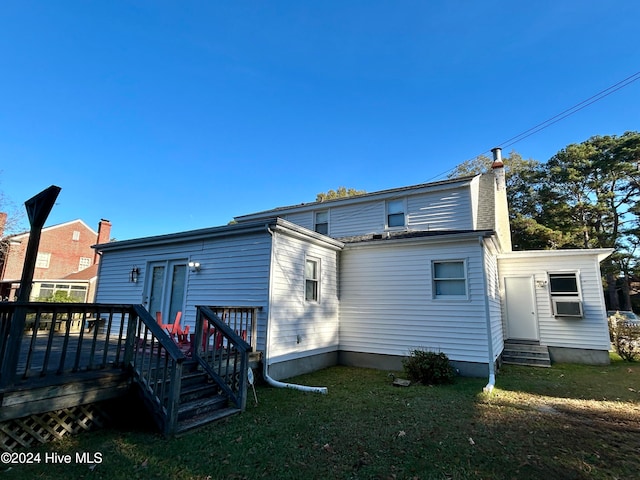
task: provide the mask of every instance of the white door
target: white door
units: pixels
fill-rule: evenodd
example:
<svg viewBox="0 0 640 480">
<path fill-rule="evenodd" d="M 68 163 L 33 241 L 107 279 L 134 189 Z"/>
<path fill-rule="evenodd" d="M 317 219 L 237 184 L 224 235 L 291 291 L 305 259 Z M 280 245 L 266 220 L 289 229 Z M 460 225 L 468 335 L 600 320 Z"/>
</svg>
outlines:
<svg viewBox="0 0 640 480">
<path fill-rule="evenodd" d="M 534 283 L 532 275 L 524 277 L 505 277 L 506 314 L 507 322 L 507 339 L 532 340 L 539 340 L 536 310 L 535 308 Z"/>
</svg>

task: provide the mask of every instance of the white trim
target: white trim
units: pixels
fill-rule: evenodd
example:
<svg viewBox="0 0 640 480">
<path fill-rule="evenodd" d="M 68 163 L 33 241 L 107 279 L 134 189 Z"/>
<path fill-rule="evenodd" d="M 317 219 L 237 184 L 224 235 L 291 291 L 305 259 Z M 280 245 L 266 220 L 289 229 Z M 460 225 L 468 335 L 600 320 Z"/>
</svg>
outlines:
<svg viewBox="0 0 640 480">
<path fill-rule="evenodd" d="M 313 214 L 313 230 L 317 233 L 321 233 L 321 234 L 329 236 L 330 234 L 330 210 L 328 209 L 324 209 L 322 210 L 314 211 Z M 318 223 L 317 219 L 318 215 L 324 213 L 325 213 L 327 218 L 326 217 L 326 222 L 322 222 L 322 223 L 326 223 L 327 227 L 327 232 L 325 233 L 317 232 L 317 227 Z"/>
<path fill-rule="evenodd" d="M 432 299 L 436 301 L 467 301 L 469 298 L 469 276 L 467 259 L 463 258 L 456 258 L 452 259 L 445 259 L 431 260 L 431 275 L 432 295 Z M 462 263 L 464 278 L 436 278 L 435 265 L 445 263 Z M 453 280 L 457 281 L 464 280 L 465 295 L 452 295 L 442 294 L 438 295 L 436 292 L 436 281 L 444 281 L 447 280 Z"/>
<path fill-rule="evenodd" d="M 321 259 L 313 256 L 305 255 L 304 272 L 304 296 L 305 302 L 316 303 L 321 303 L 321 270 L 322 266 L 321 263 Z M 316 299 L 308 299 L 306 289 L 307 281 L 312 281 L 316 282 Z M 316 274 L 314 278 L 307 277 L 307 262 L 311 262 L 315 263 Z"/>
<path fill-rule="evenodd" d="M 408 215 L 407 200 L 406 196 L 401 198 L 390 198 L 385 200 L 384 217 L 384 225 L 385 231 L 403 230 L 407 228 L 408 224 Z M 403 225 L 389 226 L 389 215 L 397 215 L 399 214 L 402 213 L 403 217 Z M 400 204 L 402 205 L 402 212 L 389 213 L 389 207 L 391 203 Z"/>
</svg>

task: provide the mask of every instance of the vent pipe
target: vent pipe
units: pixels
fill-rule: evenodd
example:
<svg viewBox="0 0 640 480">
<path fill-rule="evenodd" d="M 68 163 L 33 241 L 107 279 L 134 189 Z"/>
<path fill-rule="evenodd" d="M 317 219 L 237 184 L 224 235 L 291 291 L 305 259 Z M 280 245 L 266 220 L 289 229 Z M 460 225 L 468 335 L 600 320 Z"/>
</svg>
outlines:
<svg viewBox="0 0 640 480">
<path fill-rule="evenodd" d="M 503 161 L 502 163 L 501 149 L 500 147 L 496 147 L 491 150 L 493 154 L 493 160 L 492 169 L 500 168 L 504 166 Z"/>
</svg>

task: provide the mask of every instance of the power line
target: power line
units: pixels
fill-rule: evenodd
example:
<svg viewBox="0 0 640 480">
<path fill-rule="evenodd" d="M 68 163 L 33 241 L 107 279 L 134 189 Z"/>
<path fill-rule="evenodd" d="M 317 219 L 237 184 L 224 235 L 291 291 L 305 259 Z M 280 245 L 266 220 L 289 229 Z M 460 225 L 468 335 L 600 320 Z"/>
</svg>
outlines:
<svg viewBox="0 0 640 480">
<path fill-rule="evenodd" d="M 499 148 L 506 148 L 515 144 L 578 112 L 583 109 L 640 79 L 640 71 L 639 71 L 616 83 L 567 109 L 532 127 L 498 144 Z M 428 181 L 438 178 L 454 170 L 457 167 L 454 167 L 429 179 Z M 469 161 L 480 156 L 491 152 L 490 148 L 467 160 Z"/>
</svg>

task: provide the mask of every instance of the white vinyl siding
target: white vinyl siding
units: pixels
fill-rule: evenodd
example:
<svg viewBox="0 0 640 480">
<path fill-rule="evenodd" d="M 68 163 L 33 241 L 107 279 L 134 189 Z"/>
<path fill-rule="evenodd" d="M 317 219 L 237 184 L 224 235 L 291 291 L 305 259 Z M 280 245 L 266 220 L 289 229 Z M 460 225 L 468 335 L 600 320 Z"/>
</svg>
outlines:
<svg viewBox="0 0 640 480">
<path fill-rule="evenodd" d="M 411 196 L 407 198 L 408 225 L 411 230 L 466 230 L 474 228 L 471 201 L 470 188 L 460 188 Z"/>
<path fill-rule="evenodd" d="M 124 250 L 106 250 L 101 257 L 99 279 L 96 297 L 97 303 L 120 303 L 143 304 L 146 308 L 148 300 L 144 297 L 148 273 L 147 265 L 151 262 L 190 259 L 200 262 L 201 268 L 198 273 L 187 271 L 185 305 L 182 320 L 193 329 L 195 322 L 196 305 L 225 306 L 259 306 L 264 308 L 259 314 L 258 329 L 258 349 L 264 349 L 265 320 L 268 313 L 269 268 L 271 244 L 271 237 L 266 233 L 231 236 L 224 238 L 214 238 L 210 240 L 184 241 L 166 245 L 135 248 Z M 130 283 L 127 278 L 134 264 L 140 269 L 139 279 L 137 283 Z"/>
<path fill-rule="evenodd" d="M 347 246 L 341 257 L 340 349 L 344 351 L 406 356 L 413 347 L 445 352 L 451 360 L 488 363 L 486 310 L 485 305 L 485 286 L 480 245 L 474 241 L 441 243 L 429 242 L 403 244 L 394 242 L 360 247 Z M 467 270 L 468 300 L 445 301 L 432 299 L 432 262 L 452 256 L 465 259 Z"/>
<path fill-rule="evenodd" d="M 337 238 L 364 234 L 374 232 L 380 232 L 384 231 L 385 201 L 373 201 L 353 205 L 333 206 L 331 209 L 331 236 Z"/>
<path fill-rule="evenodd" d="M 283 213 L 280 217 L 290 222 L 308 229 L 310 230 L 314 230 L 314 212 L 310 211 L 304 211 L 306 212 Z"/>
<path fill-rule="evenodd" d="M 527 255 L 525 251 L 512 254 L 503 254 L 499 256 L 499 265 L 500 277 L 530 275 L 534 275 L 535 285 L 535 301 L 537 309 L 540 342 L 544 345 L 556 347 L 608 350 L 610 346 L 600 272 L 600 268 L 596 254 L 587 250 L 582 251 L 553 251 Z M 550 292 L 549 273 L 559 273 L 563 271 L 572 273 L 579 272 L 578 278 L 583 310 L 583 318 L 571 318 L 555 317 L 552 306 L 552 298 Z"/>
<path fill-rule="evenodd" d="M 497 252 L 490 240 L 485 240 L 484 244 L 485 254 L 485 266 L 486 298 L 490 320 L 491 337 L 493 347 L 494 361 L 502 353 L 504 345 L 504 335 L 502 317 L 500 285 L 499 278 Z"/>
<path fill-rule="evenodd" d="M 270 343 L 269 360 L 271 364 L 323 353 L 337 351 L 338 345 L 337 250 L 314 244 L 279 232 L 274 238 L 274 242 L 270 323 L 271 339 Z M 319 259 L 320 275 L 319 287 L 321 302 L 305 301 L 305 271 L 306 259 Z"/>
</svg>

